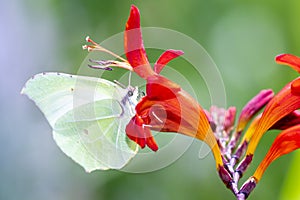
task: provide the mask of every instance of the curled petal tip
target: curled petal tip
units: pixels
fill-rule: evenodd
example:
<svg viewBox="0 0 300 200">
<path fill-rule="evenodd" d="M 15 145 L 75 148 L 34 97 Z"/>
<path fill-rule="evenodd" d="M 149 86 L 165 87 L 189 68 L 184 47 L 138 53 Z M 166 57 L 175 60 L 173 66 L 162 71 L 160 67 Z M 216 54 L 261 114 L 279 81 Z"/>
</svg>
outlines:
<svg viewBox="0 0 300 200">
<path fill-rule="evenodd" d="M 179 56 L 183 55 L 184 53 L 183 51 L 179 50 L 177 50 L 169 49 L 165 51 L 159 58 L 156 62 L 154 66 L 154 71 L 159 74 L 164 67 L 165 67 L 167 63 L 176 58 Z"/>
<path fill-rule="evenodd" d="M 294 55 L 290 54 L 282 54 L 277 56 L 276 56 L 275 60 L 278 64 L 282 64 L 287 65 L 289 66 L 295 70 L 299 73 L 300 73 L 300 58 Z"/>
<path fill-rule="evenodd" d="M 139 10 L 133 3 L 131 6 L 131 10 L 130 8 L 131 12 L 139 12 Z"/>
<path fill-rule="evenodd" d="M 299 78 L 295 80 L 294 80 L 291 85 L 291 90 L 292 94 L 299 96 L 300 96 L 300 78 Z"/>
<path fill-rule="evenodd" d="M 158 150 L 158 146 L 156 142 L 153 137 L 150 137 L 146 139 L 147 146 L 153 151 L 156 152 Z"/>
<path fill-rule="evenodd" d="M 137 8 L 133 3 L 131 6 L 131 11 L 133 9 L 137 9 Z"/>
<path fill-rule="evenodd" d="M 140 14 L 139 10 L 135 5 L 131 5 L 130 14 L 129 18 L 126 25 L 126 30 L 134 29 L 135 28 L 139 28 L 140 26 Z"/>
<path fill-rule="evenodd" d="M 136 116 L 134 116 L 126 127 L 125 131 L 128 138 L 137 143 L 142 149 L 145 148 L 146 144 L 151 150 L 156 151 L 158 150 L 158 147 L 150 131 L 149 127 L 144 127 L 143 124 L 144 123 L 142 119 L 140 117 Z"/>
<path fill-rule="evenodd" d="M 154 74 L 155 74 L 150 65 L 147 57 L 143 42 L 141 30 L 140 25 L 140 14 L 138 8 L 134 6 L 132 6 L 130 12 L 130 14 L 128 20 L 126 24 L 126 29 L 124 33 L 124 43 L 125 53 L 128 61 L 133 68 L 134 71 L 141 77 L 145 79 L 150 76 Z"/>
</svg>

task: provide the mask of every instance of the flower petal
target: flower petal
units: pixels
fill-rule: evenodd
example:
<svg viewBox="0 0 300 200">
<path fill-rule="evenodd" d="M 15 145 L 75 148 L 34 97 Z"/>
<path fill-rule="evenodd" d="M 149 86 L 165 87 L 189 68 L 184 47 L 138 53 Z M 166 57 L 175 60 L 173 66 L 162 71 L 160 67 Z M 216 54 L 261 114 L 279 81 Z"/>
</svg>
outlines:
<svg viewBox="0 0 300 200">
<path fill-rule="evenodd" d="M 291 90 L 294 95 L 300 95 L 300 79 L 298 79 L 294 81 L 293 82 L 291 86 Z"/>
<path fill-rule="evenodd" d="M 140 25 L 140 14 L 138 8 L 133 5 L 131 7 L 130 15 L 126 25 L 126 29 L 124 33 L 124 43 L 125 53 L 128 61 L 133 68 L 133 69 L 137 74 L 143 78 L 146 78 L 151 75 L 155 74 L 150 65 L 147 57 L 143 43 L 143 42 Z"/>
<path fill-rule="evenodd" d="M 300 111 L 296 110 L 295 110 L 278 121 L 268 130 L 275 129 L 280 130 L 284 130 L 296 125 L 300 124 Z M 245 140 L 248 144 L 251 139 L 253 135 L 254 134 L 259 121 L 261 117 L 261 114 L 254 119 L 244 135 L 244 136 L 241 143 L 243 143 Z"/>
<path fill-rule="evenodd" d="M 261 114 L 257 116 L 252 120 L 252 121 L 250 125 L 244 135 L 241 141 L 241 145 L 242 144 L 245 142 L 249 143 L 249 142 L 251 139 L 256 130 L 258 123 L 259 122 L 261 118 Z"/>
<path fill-rule="evenodd" d="M 149 99 L 154 100 L 159 100 L 161 101 L 169 99 L 176 98 L 176 94 L 181 90 L 180 86 L 166 78 L 162 76 L 158 75 L 154 76 L 152 76 L 147 79 L 146 92 Z"/>
<path fill-rule="evenodd" d="M 146 87 L 147 95 L 140 101 L 136 107 L 136 112 L 152 130 L 163 132 L 177 132 L 192 137 L 194 137 L 207 143 L 212 150 L 218 168 L 223 165 L 222 156 L 215 137 L 211 128 L 205 112 L 200 106 L 189 94 L 184 91 L 175 83 L 160 75 L 156 75 L 148 78 Z"/>
<path fill-rule="evenodd" d="M 277 129 L 282 130 L 287 129 L 293 126 L 300 124 L 300 111 L 296 110 L 295 111 L 289 114 L 274 124 L 271 128 L 272 129 Z"/>
<path fill-rule="evenodd" d="M 141 148 L 143 148 L 147 145 L 148 147 L 154 151 L 158 151 L 158 147 L 153 137 L 149 128 L 150 127 L 145 127 L 143 121 L 138 115 L 134 116 L 126 127 L 126 133 L 129 139 L 133 140 L 134 141 L 138 144 L 139 144 Z"/>
<path fill-rule="evenodd" d="M 278 121 L 290 113 L 300 108 L 300 97 L 297 93 L 293 92 L 293 90 L 291 86 L 296 82 L 300 81 L 300 78 L 299 78 L 289 83 L 269 102 L 264 111 L 256 127 L 255 132 L 253 135 L 247 150 L 247 155 L 253 154 L 263 134 L 269 129 Z"/>
<path fill-rule="evenodd" d="M 300 58 L 296 56 L 289 54 L 283 54 L 276 56 L 276 58 L 275 59 L 278 64 L 282 64 L 287 65 L 294 69 L 295 70 L 299 73 L 300 73 Z"/>
<path fill-rule="evenodd" d="M 154 66 L 154 71 L 159 74 L 161 71 L 165 66 L 165 65 L 173 59 L 174 59 L 179 56 L 184 54 L 184 52 L 180 50 L 176 50 L 170 49 L 168 50 L 166 50 L 159 58 L 156 62 Z"/>
<path fill-rule="evenodd" d="M 287 154 L 295 150 L 300 148 L 300 125 L 296 125 L 298 126 L 295 126 L 285 130 L 278 135 L 275 139 L 270 149 L 265 157 L 258 167 L 253 176 L 258 182 L 267 168 L 271 163 L 279 157 L 283 155 Z"/>
</svg>

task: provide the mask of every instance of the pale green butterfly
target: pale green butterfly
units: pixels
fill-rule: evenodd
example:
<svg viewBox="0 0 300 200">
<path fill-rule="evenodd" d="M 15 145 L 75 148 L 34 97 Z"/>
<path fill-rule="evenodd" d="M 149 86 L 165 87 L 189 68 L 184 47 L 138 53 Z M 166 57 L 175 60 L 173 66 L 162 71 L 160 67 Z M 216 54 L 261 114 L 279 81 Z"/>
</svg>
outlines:
<svg viewBox="0 0 300 200">
<path fill-rule="evenodd" d="M 100 78 L 80 76 L 58 73 L 40 73 L 28 80 L 21 93 L 25 94 L 36 103 L 47 119 L 53 130 L 53 135 L 54 139 L 63 152 L 84 168 L 88 172 L 98 169 L 104 170 L 109 169 L 119 169 L 125 166 L 132 157 L 136 155 L 138 148 L 136 144 L 127 138 L 125 131 L 126 125 L 135 113 L 134 109 L 137 102 L 138 89 L 130 86 L 123 88 L 118 84 Z"/>
</svg>

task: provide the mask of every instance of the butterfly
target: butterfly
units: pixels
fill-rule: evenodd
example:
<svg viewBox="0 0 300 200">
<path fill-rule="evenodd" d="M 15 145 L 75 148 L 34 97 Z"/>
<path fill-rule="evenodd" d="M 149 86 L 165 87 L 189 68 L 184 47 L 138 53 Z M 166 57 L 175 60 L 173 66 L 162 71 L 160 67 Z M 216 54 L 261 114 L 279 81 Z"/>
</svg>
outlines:
<svg viewBox="0 0 300 200">
<path fill-rule="evenodd" d="M 62 151 L 80 165 L 88 172 L 95 170 L 119 169 L 125 166 L 136 154 L 138 149 L 137 145 L 126 136 L 125 128 L 129 121 L 135 115 L 135 105 L 137 104 L 138 88 L 130 86 L 124 87 L 118 83 L 99 78 L 73 75 L 61 73 L 50 72 L 35 75 L 31 79 L 27 81 L 21 93 L 27 95 L 39 108 L 45 116 L 53 130 L 53 138 Z"/>
</svg>

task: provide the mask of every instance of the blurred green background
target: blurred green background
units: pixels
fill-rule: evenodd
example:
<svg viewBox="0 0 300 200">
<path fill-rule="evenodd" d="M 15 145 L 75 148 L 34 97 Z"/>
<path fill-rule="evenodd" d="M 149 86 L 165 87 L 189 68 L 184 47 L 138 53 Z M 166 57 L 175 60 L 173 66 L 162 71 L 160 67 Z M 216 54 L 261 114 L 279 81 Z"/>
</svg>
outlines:
<svg viewBox="0 0 300 200">
<path fill-rule="evenodd" d="M 232 194 L 225 187 L 216 173 L 212 154 L 202 159 L 197 158 L 201 142 L 195 142 L 182 157 L 170 166 L 155 172 L 143 174 L 132 174 L 116 171 L 99 171 L 89 174 L 62 153 L 53 141 L 50 128 L 43 116 L 33 103 L 19 93 L 26 80 L 34 74 L 45 71 L 56 71 L 75 73 L 86 54 L 81 48 L 87 34 L 100 41 L 124 30 L 131 3 L 137 5 L 141 12 L 143 26 L 164 27 L 184 33 L 203 45 L 218 66 L 225 84 L 228 106 L 235 105 L 239 111 L 248 100 L 262 89 L 271 88 L 276 92 L 297 75 L 292 69 L 274 64 L 274 56 L 281 53 L 291 53 L 300 56 L 300 1 L 296 0 L 255 0 L 249 1 L 225 0 L 167 0 L 163 1 L 153 0 L 134 1 L 56 0 L 13 0 L 0 2 L 1 65 L 0 82 L 1 112 L 0 159 L 0 200 L 36 200 L 40 199 L 49 200 L 88 199 L 92 200 L 143 199 L 170 199 L 174 200 L 187 199 L 234 199 Z M 269 167 L 261 181 L 249 199 L 296 199 L 295 188 L 300 177 L 298 168 L 300 154 L 294 153 L 279 159 Z M 249 171 L 244 177 L 250 176 L 264 156 L 275 136 L 274 132 L 265 135 L 260 144 Z"/>
</svg>

